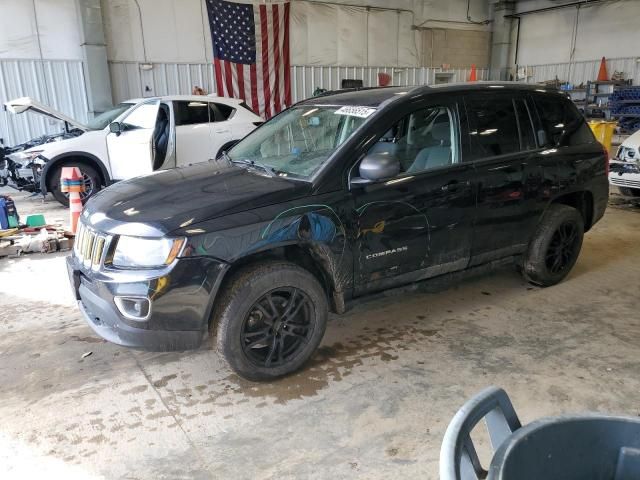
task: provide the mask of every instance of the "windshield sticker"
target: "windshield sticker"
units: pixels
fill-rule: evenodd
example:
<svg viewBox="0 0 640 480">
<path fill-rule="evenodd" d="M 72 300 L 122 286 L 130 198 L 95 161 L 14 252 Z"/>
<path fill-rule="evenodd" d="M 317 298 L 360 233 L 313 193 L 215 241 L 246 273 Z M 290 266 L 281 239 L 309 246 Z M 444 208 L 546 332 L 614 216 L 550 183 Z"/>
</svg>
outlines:
<svg viewBox="0 0 640 480">
<path fill-rule="evenodd" d="M 334 112 L 334 114 L 352 116 L 363 118 L 366 118 L 373 114 L 377 109 L 367 107 L 355 106 L 344 106 Z"/>
</svg>

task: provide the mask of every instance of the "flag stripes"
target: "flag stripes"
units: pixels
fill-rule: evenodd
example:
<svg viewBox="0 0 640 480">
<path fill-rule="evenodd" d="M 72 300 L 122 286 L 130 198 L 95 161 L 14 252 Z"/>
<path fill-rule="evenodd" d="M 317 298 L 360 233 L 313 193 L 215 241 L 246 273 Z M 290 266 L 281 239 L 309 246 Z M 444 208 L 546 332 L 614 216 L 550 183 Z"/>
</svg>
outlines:
<svg viewBox="0 0 640 480">
<path fill-rule="evenodd" d="M 207 0 L 207 6 L 214 47 L 214 66 L 217 95 L 243 99 L 256 112 L 267 119 L 291 105 L 290 53 L 289 37 L 290 2 L 257 5 L 235 3 L 222 0 Z"/>
</svg>

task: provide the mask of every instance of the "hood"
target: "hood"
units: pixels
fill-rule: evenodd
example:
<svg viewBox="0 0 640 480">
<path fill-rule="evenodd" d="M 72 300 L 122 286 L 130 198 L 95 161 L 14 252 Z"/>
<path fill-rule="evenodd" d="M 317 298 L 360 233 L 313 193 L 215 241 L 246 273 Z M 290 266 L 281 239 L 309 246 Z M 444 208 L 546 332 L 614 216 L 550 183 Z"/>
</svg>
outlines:
<svg viewBox="0 0 640 480">
<path fill-rule="evenodd" d="M 159 171 L 149 175 L 119 182 L 100 192 L 89 200 L 83 211 L 83 218 L 97 229 L 114 234 L 141 236 L 159 236 L 180 228 L 194 226 L 200 222 L 214 218 L 291 200 L 309 192 L 310 184 L 260 175 L 235 166 L 225 166 L 221 168 L 216 162 L 206 162 L 186 167 Z"/>
<path fill-rule="evenodd" d="M 87 126 L 75 120 L 52 108 L 42 104 L 35 100 L 29 97 L 21 97 L 5 103 L 5 109 L 11 113 L 18 114 L 30 111 L 28 112 L 36 113 L 65 122 L 70 127 L 66 130 L 75 129 L 86 131 L 90 130 Z"/>
</svg>

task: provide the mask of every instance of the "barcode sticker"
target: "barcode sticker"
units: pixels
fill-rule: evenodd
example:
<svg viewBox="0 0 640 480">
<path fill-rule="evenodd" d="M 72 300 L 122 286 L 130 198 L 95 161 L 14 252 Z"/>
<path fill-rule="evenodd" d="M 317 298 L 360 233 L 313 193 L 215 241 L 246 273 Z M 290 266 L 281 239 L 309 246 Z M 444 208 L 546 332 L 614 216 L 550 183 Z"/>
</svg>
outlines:
<svg viewBox="0 0 640 480">
<path fill-rule="evenodd" d="M 334 112 L 335 114 L 353 116 L 362 118 L 366 118 L 373 114 L 377 109 L 367 107 L 357 106 L 344 106 Z"/>
</svg>

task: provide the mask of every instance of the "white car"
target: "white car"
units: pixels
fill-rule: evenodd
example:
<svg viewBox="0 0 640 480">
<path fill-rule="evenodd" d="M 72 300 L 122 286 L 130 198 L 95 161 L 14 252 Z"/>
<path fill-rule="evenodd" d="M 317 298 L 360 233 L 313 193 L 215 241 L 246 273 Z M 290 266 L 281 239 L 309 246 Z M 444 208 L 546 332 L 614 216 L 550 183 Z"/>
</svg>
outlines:
<svg viewBox="0 0 640 480">
<path fill-rule="evenodd" d="M 43 194 L 50 192 L 60 203 L 68 204 L 68 197 L 59 190 L 61 167 L 76 166 L 82 170 L 86 188 L 83 200 L 113 182 L 151 173 L 156 170 L 173 168 L 214 159 L 223 151 L 245 136 L 264 121 L 241 100 L 211 96 L 170 96 L 128 100 L 101 114 L 85 125 L 28 97 L 19 98 L 6 103 L 6 109 L 13 113 L 33 112 L 49 116 L 64 122 L 66 131 L 77 136 L 35 146 L 7 156 L 17 164 L 17 171 L 32 172 L 33 181 Z"/>
<path fill-rule="evenodd" d="M 625 196 L 640 197 L 640 131 L 637 131 L 626 139 L 619 147 L 615 158 L 611 160 L 610 164 L 609 183 L 619 188 L 620 192 Z"/>
</svg>

